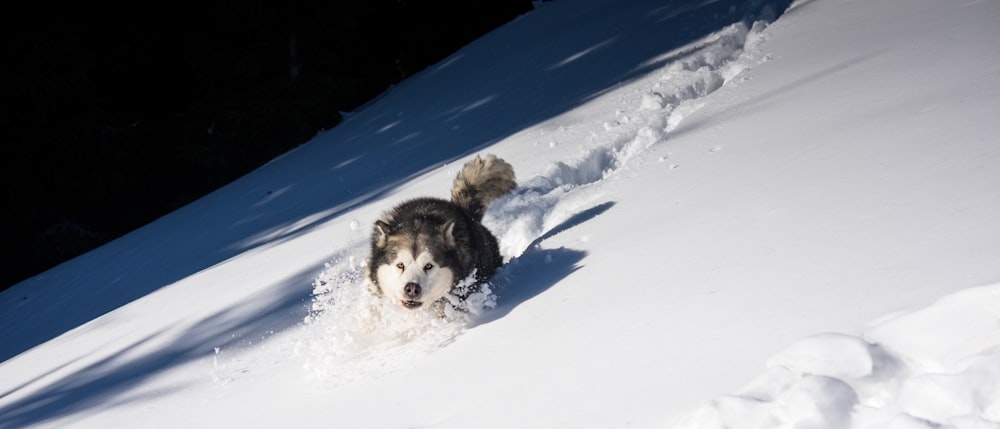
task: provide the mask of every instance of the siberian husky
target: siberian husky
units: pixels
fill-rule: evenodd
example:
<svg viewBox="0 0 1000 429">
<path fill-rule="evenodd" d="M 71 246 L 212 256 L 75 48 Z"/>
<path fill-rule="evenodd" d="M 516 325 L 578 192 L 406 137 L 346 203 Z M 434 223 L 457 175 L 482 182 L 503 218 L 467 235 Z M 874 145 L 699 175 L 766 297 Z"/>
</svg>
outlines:
<svg viewBox="0 0 1000 429">
<path fill-rule="evenodd" d="M 425 306 L 441 308 L 448 293 L 463 299 L 476 291 L 476 287 L 490 278 L 503 263 L 496 239 L 480 222 L 487 207 L 496 199 L 512 191 L 516 186 L 514 171 L 510 164 L 492 154 L 483 158 L 477 157 L 465 164 L 456 177 L 451 192 L 451 200 L 423 197 L 405 201 L 387 212 L 375 222 L 371 237 L 371 252 L 367 265 L 367 276 L 374 293 L 407 309 L 417 309 Z"/>
</svg>

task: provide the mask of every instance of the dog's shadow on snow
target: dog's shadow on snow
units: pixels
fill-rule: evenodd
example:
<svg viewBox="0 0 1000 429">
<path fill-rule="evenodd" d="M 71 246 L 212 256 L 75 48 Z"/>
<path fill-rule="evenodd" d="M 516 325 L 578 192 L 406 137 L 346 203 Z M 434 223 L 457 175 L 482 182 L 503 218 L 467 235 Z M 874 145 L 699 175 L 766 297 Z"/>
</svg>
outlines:
<svg viewBox="0 0 1000 429">
<path fill-rule="evenodd" d="M 492 279 L 493 292 L 497 295 L 497 306 L 484 314 L 474 322 L 474 325 L 486 324 L 504 317 L 521 304 L 544 292 L 580 267 L 580 261 L 587 255 L 587 251 L 564 248 L 544 249 L 539 245 L 547 239 L 594 218 L 613 207 L 615 203 L 609 201 L 580 212 L 535 239 L 521 255 L 513 258 Z"/>
</svg>

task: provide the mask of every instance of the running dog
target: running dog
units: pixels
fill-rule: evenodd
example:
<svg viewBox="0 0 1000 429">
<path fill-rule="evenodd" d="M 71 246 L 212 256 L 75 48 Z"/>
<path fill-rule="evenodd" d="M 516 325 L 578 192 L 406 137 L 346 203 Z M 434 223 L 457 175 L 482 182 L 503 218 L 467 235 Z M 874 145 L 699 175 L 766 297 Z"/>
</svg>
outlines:
<svg viewBox="0 0 1000 429">
<path fill-rule="evenodd" d="M 510 192 L 516 187 L 514 172 L 510 164 L 492 154 L 482 158 L 478 156 L 467 163 L 457 175 L 452 188 L 450 201 L 431 197 L 422 197 L 403 202 L 386 213 L 375 222 L 371 237 L 371 252 L 367 265 L 367 275 L 374 293 L 410 310 L 442 303 L 449 292 L 463 300 L 477 290 L 476 286 L 488 280 L 503 263 L 496 238 L 481 222 L 484 212 L 494 200 Z M 469 276 L 474 276 L 473 288 L 460 287 Z"/>
</svg>

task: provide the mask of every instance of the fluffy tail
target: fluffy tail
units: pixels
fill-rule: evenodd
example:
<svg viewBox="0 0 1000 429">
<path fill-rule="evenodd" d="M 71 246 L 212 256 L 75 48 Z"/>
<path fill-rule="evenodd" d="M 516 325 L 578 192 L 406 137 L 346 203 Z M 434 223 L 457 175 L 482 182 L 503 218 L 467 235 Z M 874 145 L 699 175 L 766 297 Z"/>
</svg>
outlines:
<svg viewBox="0 0 1000 429">
<path fill-rule="evenodd" d="M 514 172 L 512 166 L 503 160 L 491 154 L 483 158 L 477 157 L 466 164 L 456 177 L 451 193 L 451 201 L 469 212 L 476 221 L 480 221 L 488 205 L 501 196 L 510 192 L 516 187 Z"/>
</svg>

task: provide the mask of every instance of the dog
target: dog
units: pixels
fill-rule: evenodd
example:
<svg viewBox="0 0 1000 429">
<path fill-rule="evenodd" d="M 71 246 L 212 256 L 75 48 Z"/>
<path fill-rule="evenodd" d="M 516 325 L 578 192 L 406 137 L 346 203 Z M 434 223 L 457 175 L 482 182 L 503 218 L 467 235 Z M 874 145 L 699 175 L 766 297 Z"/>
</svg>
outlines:
<svg viewBox="0 0 1000 429">
<path fill-rule="evenodd" d="M 482 158 L 478 156 L 465 164 L 454 180 L 450 201 L 431 197 L 421 197 L 403 202 L 385 213 L 374 224 L 371 236 L 371 252 L 367 265 L 367 277 L 374 293 L 408 309 L 443 305 L 449 293 L 463 300 L 490 278 L 503 263 L 496 238 L 481 222 L 485 211 L 494 200 L 516 189 L 514 170 L 509 163 L 493 155 Z"/>
</svg>

